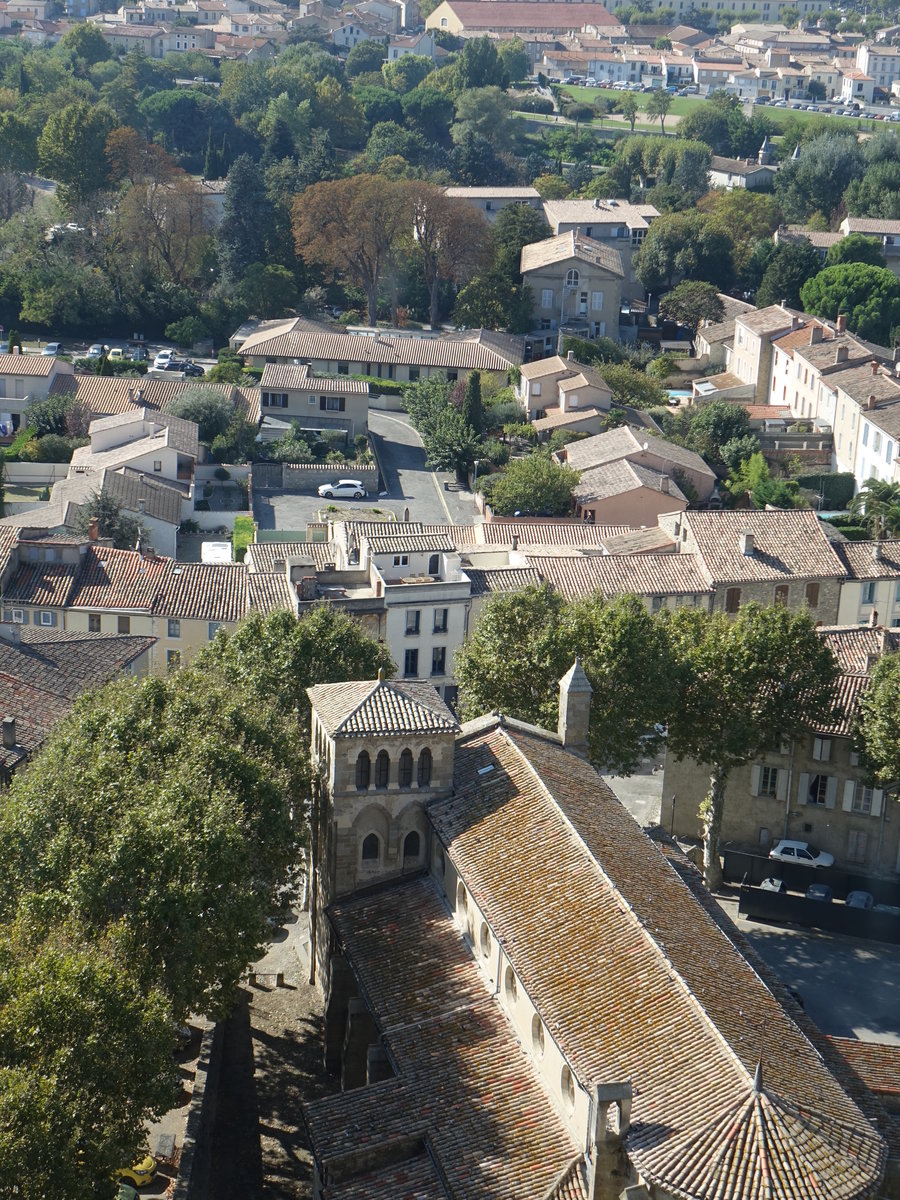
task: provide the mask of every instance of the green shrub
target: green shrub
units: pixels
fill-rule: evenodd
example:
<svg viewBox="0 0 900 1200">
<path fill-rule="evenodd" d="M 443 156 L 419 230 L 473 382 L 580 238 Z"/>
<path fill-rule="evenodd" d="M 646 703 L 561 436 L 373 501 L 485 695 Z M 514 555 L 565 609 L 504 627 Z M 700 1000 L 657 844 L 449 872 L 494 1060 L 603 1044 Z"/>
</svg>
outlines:
<svg viewBox="0 0 900 1200">
<path fill-rule="evenodd" d="M 24 425 L 20 428 L 14 440 L 5 453 L 5 461 L 17 461 L 21 459 L 24 447 L 32 440 L 36 438 L 37 432 L 36 427 Z"/>
<path fill-rule="evenodd" d="M 230 472 L 223 466 L 218 466 L 214 472 L 214 475 L 216 479 L 224 482 L 230 479 Z"/>
<path fill-rule="evenodd" d="M 210 511 L 210 505 L 208 499 L 202 499 L 195 502 L 195 510 L 199 512 L 206 512 Z"/>
<path fill-rule="evenodd" d="M 235 561 L 243 563 L 247 548 L 254 540 L 254 523 L 251 517 L 240 516 L 235 518 L 233 533 L 233 551 Z"/>
<path fill-rule="evenodd" d="M 810 474 L 799 475 L 796 480 L 800 488 L 822 494 L 824 507 L 833 511 L 845 511 L 854 494 L 855 482 L 853 473 L 826 474 Z"/>
</svg>

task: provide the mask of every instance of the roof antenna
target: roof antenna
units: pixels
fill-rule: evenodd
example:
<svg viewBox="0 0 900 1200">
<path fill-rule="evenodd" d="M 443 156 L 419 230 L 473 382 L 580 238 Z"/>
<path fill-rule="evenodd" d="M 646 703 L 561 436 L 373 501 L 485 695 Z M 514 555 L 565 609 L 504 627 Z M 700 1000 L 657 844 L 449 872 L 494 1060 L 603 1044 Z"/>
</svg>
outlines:
<svg viewBox="0 0 900 1200">
<path fill-rule="evenodd" d="M 377 678 L 379 683 L 384 682 L 385 678 L 385 672 L 383 667 L 379 667 L 378 672 Z"/>
</svg>

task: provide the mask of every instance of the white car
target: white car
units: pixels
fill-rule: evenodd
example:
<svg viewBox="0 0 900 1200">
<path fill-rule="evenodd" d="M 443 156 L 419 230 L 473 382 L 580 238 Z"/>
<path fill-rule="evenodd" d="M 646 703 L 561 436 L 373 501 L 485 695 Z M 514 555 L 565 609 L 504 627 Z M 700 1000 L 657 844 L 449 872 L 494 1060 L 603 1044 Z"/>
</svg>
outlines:
<svg viewBox="0 0 900 1200">
<path fill-rule="evenodd" d="M 808 842 L 784 839 L 777 842 L 768 855 L 772 859 L 813 867 L 831 867 L 834 863 L 834 857 L 829 853 L 819 850 Z"/>
<path fill-rule="evenodd" d="M 165 369 L 168 363 L 173 356 L 173 351 L 170 349 L 161 349 L 156 355 L 154 361 L 154 369 Z"/>
<path fill-rule="evenodd" d="M 365 487 L 361 481 L 350 479 L 342 479 L 337 481 L 323 484 L 318 487 L 318 496 L 325 498 L 343 498 L 362 499 L 365 495 Z"/>
</svg>

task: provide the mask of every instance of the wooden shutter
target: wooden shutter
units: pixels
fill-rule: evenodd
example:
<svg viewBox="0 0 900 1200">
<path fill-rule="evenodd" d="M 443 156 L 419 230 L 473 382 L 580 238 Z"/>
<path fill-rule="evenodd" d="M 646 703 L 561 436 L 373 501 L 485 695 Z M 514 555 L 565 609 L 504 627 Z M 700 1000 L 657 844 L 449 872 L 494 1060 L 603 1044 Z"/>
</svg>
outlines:
<svg viewBox="0 0 900 1200">
<path fill-rule="evenodd" d="M 825 807 L 829 809 L 834 809 L 836 801 L 838 781 L 836 776 L 829 776 L 827 779 L 825 799 Z"/>
<path fill-rule="evenodd" d="M 845 780 L 842 807 L 844 812 L 852 812 L 854 795 L 855 795 L 856 782 L 851 779 Z"/>
<path fill-rule="evenodd" d="M 808 800 L 810 776 L 809 773 L 801 773 L 799 777 L 797 799 L 797 804 L 807 804 Z"/>
<path fill-rule="evenodd" d="M 871 812 L 871 817 L 877 817 L 881 815 L 883 802 L 883 789 L 874 789 L 872 797 Z"/>
<path fill-rule="evenodd" d="M 759 796 L 760 792 L 761 772 L 761 766 L 755 763 L 751 768 L 751 783 L 750 787 L 751 795 L 755 796 Z"/>
<path fill-rule="evenodd" d="M 787 792 L 788 772 L 783 769 L 778 769 L 776 777 L 776 799 L 782 802 L 786 800 L 787 796 Z"/>
</svg>

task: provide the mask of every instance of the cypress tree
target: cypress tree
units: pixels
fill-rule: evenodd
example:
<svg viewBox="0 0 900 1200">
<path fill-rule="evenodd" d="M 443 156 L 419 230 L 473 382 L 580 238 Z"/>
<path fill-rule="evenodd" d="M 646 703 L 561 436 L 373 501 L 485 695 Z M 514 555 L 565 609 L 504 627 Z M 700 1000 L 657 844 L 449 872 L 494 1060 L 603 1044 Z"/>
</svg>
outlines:
<svg viewBox="0 0 900 1200">
<path fill-rule="evenodd" d="M 465 423 L 471 427 L 476 434 L 481 435 L 483 428 L 483 411 L 480 375 L 479 371 L 472 371 L 467 380 L 462 407 L 462 414 Z"/>
</svg>

